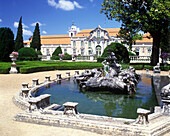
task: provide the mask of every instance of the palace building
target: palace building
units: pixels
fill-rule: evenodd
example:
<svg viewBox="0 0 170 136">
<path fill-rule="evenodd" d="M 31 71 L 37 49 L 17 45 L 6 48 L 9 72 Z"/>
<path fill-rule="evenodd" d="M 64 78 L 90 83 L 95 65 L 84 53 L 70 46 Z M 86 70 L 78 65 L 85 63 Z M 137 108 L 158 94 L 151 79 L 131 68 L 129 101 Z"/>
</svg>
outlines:
<svg viewBox="0 0 170 136">
<path fill-rule="evenodd" d="M 121 43 L 121 39 L 116 37 L 118 33 L 120 29 L 121 28 L 101 28 L 100 26 L 96 26 L 98 27 L 94 29 L 84 29 L 80 31 L 79 30 L 75 25 L 72 25 L 69 31 L 68 30 L 69 35 L 44 35 L 40 37 L 42 46 L 41 47 L 41 51 L 43 55 L 48 55 L 52 56 L 53 53 L 58 46 L 59 46 L 63 49 L 62 50 L 63 53 L 67 53 L 71 55 L 74 54 L 83 56 L 87 56 L 94 55 L 101 56 L 106 46 L 113 42 L 117 42 Z M 143 40 L 137 40 L 135 45 L 132 46 L 132 49 L 137 55 L 142 56 L 149 56 L 151 55 L 153 39 L 152 39 L 148 33 L 143 36 Z M 31 42 L 24 42 L 25 46 L 29 46 Z"/>
</svg>

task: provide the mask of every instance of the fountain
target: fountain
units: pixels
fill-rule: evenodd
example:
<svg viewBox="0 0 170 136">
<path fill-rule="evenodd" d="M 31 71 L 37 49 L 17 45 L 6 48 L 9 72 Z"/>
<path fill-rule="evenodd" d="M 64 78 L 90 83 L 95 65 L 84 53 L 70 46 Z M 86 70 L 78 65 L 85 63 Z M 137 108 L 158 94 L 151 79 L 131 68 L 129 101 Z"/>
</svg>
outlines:
<svg viewBox="0 0 170 136">
<path fill-rule="evenodd" d="M 139 77 L 138 73 L 137 75 L 134 68 L 132 67 L 131 67 L 128 69 L 126 69 L 122 70 L 122 68 L 120 64 L 116 63 L 116 59 L 117 59 L 114 53 L 112 51 L 110 54 L 102 63 L 104 67 L 104 70 L 100 69 L 97 69 L 87 70 L 80 75 L 75 77 L 76 80 L 83 89 L 84 90 L 90 90 L 94 91 L 99 90 L 108 90 L 114 93 L 119 94 L 131 94 L 135 92 L 135 85 L 138 83 Z"/>
</svg>

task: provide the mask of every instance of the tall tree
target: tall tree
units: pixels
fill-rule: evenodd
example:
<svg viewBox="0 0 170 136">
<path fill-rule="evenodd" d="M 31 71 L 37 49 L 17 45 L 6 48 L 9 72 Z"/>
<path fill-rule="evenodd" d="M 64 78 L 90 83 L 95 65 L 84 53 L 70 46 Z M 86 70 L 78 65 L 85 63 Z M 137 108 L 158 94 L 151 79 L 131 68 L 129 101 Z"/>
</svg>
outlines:
<svg viewBox="0 0 170 136">
<path fill-rule="evenodd" d="M 15 51 L 17 51 L 23 47 L 24 47 L 23 42 L 23 37 L 22 24 L 22 17 L 21 15 L 20 20 L 18 26 L 17 37 L 16 35 L 15 46 Z"/>
<path fill-rule="evenodd" d="M 9 56 L 12 52 L 14 49 L 14 35 L 11 29 L 9 28 L 0 28 L 0 61 L 4 61 L 7 62 L 12 60 L 9 58 Z"/>
<path fill-rule="evenodd" d="M 100 10 L 103 14 L 104 12 L 108 19 L 112 20 L 114 17 L 117 21 L 122 22 L 122 27 L 123 27 L 130 30 L 135 32 L 135 30 L 142 31 L 145 33 L 149 32 L 153 38 L 153 43 L 151 59 L 151 63 L 152 65 L 156 65 L 159 60 L 159 50 L 161 46 L 161 42 L 165 45 L 169 46 L 168 43 L 168 18 L 170 15 L 170 2 L 167 0 L 104 0 L 102 6 L 104 7 Z"/>
<path fill-rule="evenodd" d="M 32 39 L 31 46 L 32 48 L 37 49 L 37 51 L 41 49 L 40 33 L 39 24 L 40 23 L 36 23 L 35 30 L 34 30 Z"/>
<path fill-rule="evenodd" d="M 123 41 L 122 42 L 123 44 L 127 44 L 129 46 L 129 50 L 132 51 L 132 45 L 135 44 L 136 39 L 137 40 L 142 40 L 142 34 L 140 34 L 136 32 L 132 31 L 128 29 L 120 27 L 122 28 L 120 30 L 117 37 L 121 38 Z"/>
</svg>

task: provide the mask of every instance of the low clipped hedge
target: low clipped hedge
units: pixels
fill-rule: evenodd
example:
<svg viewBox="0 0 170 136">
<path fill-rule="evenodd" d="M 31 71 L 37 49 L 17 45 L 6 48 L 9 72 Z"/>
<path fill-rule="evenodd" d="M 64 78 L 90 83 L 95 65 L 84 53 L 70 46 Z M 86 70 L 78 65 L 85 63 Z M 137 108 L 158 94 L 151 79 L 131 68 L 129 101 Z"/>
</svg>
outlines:
<svg viewBox="0 0 170 136">
<path fill-rule="evenodd" d="M 8 74 L 10 70 L 10 68 L 8 67 L 0 67 L 0 74 Z"/>
<path fill-rule="evenodd" d="M 41 71 L 58 70 L 73 70 L 88 69 L 99 68 L 103 68 L 103 65 L 101 63 L 91 62 L 74 62 L 56 61 L 23 61 L 21 62 L 16 62 L 17 66 L 17 68 L 18 72 L 23 73 L 23 74 L 37 72 Z M 135 65 L 123 64 L 122 67 L 124 69 L 129 67 L 130 66 L 134 67 L 137 70 L 141 70 L 146 69 L 153 70 L 153 66 L 148 65 L 144 65 L 140 64 L 141 65 Z M 5 74 L 9 73 L 9 72 L 11 65 L 11 61 L 10 63 L 0 62 L 0 74 Z M 162 71 L 166 71 L 170 70 L 170 65 L 169 65 L 165 67 L 161 66 L 161 69 Z"/>
<path fill-rule="evenodd" d="M 71 70 L 84 69 L 88 69 L 99 68 L 103 67 L 102 64 L 98 63 L 78 63 L 74 62 L 76 63 L 70 62 L 64 62 L 62 63 L 63 62 L 59 63 L 53 64 L 55 63 L 42 65 L 34 66 L 30 66 L 32 65 L 25 67 L 21 67 L 20 69 L 20 73 L 26 74 L 24 73 L 30 73 L 42 71 L 57 70 Z"/>
<path fill-rule="evenodd" d="M 98 57 L 97 60 L 97 62 L 101 62 L 100 63 L 104 61 L 105 59 L 105 57 Z"/>
<path fill-rule="evenodd" d="M 144 66 L 142 65 L 132 65 L 132 67 L 133 67 L 137 70 L 143 70 L 144 68 Z"/>
</svg>

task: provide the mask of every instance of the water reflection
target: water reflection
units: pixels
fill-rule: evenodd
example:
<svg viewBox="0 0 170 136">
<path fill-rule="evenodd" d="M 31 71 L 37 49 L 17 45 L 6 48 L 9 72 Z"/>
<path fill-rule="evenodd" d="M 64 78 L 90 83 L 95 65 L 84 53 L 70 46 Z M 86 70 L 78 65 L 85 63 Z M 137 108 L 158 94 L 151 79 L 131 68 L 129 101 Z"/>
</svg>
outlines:
<svg viewBox="0 0 170 136">
<path fill-rule="evenodd" d="M 154 91 L 155 89 L 156 96 L 158 103 L 158 105 L 162 106 L 161 95 L 160 96 L 161 90 L 162 88 L 168 84 L 169 84 L 170 80 L 170 78 L 166 76 L 162 76 L 156 75 L 157 76 L 153 76 L 152 80 L 152 84 Z"/>
<path fill-rule="evenodd" d="M 110 116 L 112 117 L 135 118 L 137 117 L 136 111 L 138 107 L 142 108 L 149 109 L 148 110 L 156 105 L 158 105 L 157 98 L 155 94 L 154 88 L 159 91 L 161 87 L 168 82 L 167 78 L 163 77 L 156 77 L 152 78 L 152 77 L 147 75 L 143 75 L 136 88 L 137 93 L 136 94 L 131 96 L 129 95 L 118 95 L 107 92 L 102 90 L 101 92 L 85 92 L 79 91 L 79 86 L 72 80 L 74 79 L 70 79 L 70 81 L 66 80 L 61 80 L 58 85 L 58 83 L 51 84 L 51 88 L 41 88 L 39 92 L 36 94 L 37 96 L 41 94 L 51 94 L 51 103 L 56 103 L 61 105 L 66 102 L 70 101 L 79 103 L 78 107 L 78 111 L 81 113 L 93 114 Z"/>
</svg>

